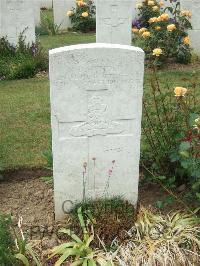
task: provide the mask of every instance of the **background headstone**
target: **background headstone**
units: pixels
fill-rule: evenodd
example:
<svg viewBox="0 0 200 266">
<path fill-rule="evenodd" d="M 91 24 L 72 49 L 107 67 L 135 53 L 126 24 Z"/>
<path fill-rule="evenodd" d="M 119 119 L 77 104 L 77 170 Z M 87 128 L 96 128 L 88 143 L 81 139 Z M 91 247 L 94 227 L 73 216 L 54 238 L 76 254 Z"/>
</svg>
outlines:
<svg viewBox="0 0 200 266">
<path fill-rule="evenodd" d="M 71 46 L 50 50 L 50 76 L 52 123 L 52 141 L 54 164 L 54 177 L 55 211 L 56 219 L 62 218 L 65 210 L 69 210 L 75 202 L 82 201 L 84 197 L 91 199 L 116 196 L 122 196 L 136 205 L 138 194 L 139 160 L 140 154 L 140 142 L 142 107 L 144 61 L 144 52 L 139 48 L 129 46 L 110 44 L 98 44 L 92 44 Z"/>
<path fill-rule="evenodd" d="M 133 0 L 96 0 L 96 42 L 101 43 L 107 43 L 122 44 L 131 45 L 131 32 L 133 12 L 134 5 Z"/>
<path fill-rule="evenodd" d="M 52 1 L 54 0 L 39 0 L 40 2 L 40 7 L 43 8 L 51 9 L 53 6 L 53 2 Z"/>
<path fill-rule="evenodd" d="M 67 11 L 72 9 L 72 8 L 76 6 L 76 0 L 53 0 L 53 5 L 54 19 L 54 23 L 58 25 L 60 25 L 60 29 L 68 29 L 70 26 L 71 28 L 71 23 L 70 19 L 67 15 Z"/>
<path fill-rule="evenodd" d="M 30 43 L 35 42 L 35 29 L 34 14 L 34 10 L 33 1 L 21 0 L 1 0 L 0 3 L 0 9 L 1 29 L 1 33 L 0 31 L 1 37 L 6 35 L 8 40 L 11 44 L 16 45 L 18 41 L 20 33 L 22 33 L 25 38 L 26 43 Z"/>
<path fill-rule="evenodd" d="M 38 0 L 33 0 L 34 6 L 34 11 L 35 25 L 38 26 L 39 26 L 41 21 L 40 10 L 40 1 Z"/>
<path fill-rule="evenodd" d="M 181 0 L 181 9 L 184 10 L 188 10 L 192 12 L 192 16 L 191 20 L 193 29 L 188 31 L 189 36 L 191 41 L 191 47 L 195 50 L 193 51 L 199 55 L 200 55 L 200 0 Z"/>
</svg>

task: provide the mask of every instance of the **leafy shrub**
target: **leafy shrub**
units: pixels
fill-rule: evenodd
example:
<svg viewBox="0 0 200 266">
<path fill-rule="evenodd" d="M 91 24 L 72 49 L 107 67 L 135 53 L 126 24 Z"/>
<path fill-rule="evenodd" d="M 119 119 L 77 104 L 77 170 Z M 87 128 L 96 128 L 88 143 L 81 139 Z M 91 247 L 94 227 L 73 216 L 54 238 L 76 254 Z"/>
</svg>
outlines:
<svg viewBox="0 0 200 266">
<path fill-rule="evenodd" d="M 60 266 L 64 262 L 71 257 L 73 259 L 70 265 L 78 265 L 109 266 L 113 266 L 112 260 L 108 259 L 107 258 L 105 253 L 99 250 L 95 250 L 91 247 L 91 243 L 94 238 L 94 232 L 91 221 L 93 220 L 89 212 L 82 213 L 81 207 L 78 210 L 78 216 L 81 228 L 82 228 L 83 239 L 79 238 L 74 232 L 69 229 L 60 229 L 59 232 L 67 235 L 73 240 L 70 242 L 64 243 L 57 247 L 53 248 L 51 258 L 55 256 L 60 255 L 60 257 L 55 264 L 55 266 Z M 85 215 L 86 217 L 86 222 L 85 219 Z"/>
<path fill-rule="evenodd" d="M 80 0 L 76 2 L 76 8 L 72 8 L 74 9 L 70 10 L 67 12 L 67 16 L 69 16 L 71 20 L 72 25 L 72 29 L 76 31 L 86 32 L 93 31 L 96 29 L 96 22 L 95 18 L 96 10 L 94 4 L 92 0 L 88 0 L 84 1 L 82 0 Z"/>
<path fill-rule="evenodd" d="M 51 16 L 51 12 L 49 15 L 49 11 L 47 12 L 48 11 L 44 12 L 44 10 L 41 14 L 41 24 L 40 26 L 36 28 L 36 34 L 41 35 L 55 35 L 59 33 L 59 31 L 60 25 L 55 24 L 54 21 L 53 17 Z"/>
<path fill-rule="evenodd" d="M 0 265 L 3 266 L 12 266 L 17 265 L 17 263 L 14 255 L 15 243 L 10 231 L 11 221 L 11 217 L 0 214 Z"/>
<path fill-rule="evenodd" d="M 198 88 L 196 88 L 195 82 L 196 76 L 194 75 L 191 80 L 186 80 L 188 83 L 188 88 L 177 87 L 173 90 L 167 83 L 164 87 L 157 77 L 156 72 L 150 77 L 151 89 L 145 94 L 143 106 L 143 118 L 142 127 L 144 144 L 142 154 L 142 163 L 153 172 L 157 174 L 158 178 L 166 185 L 172 187 L 177 185 L 186 184 L 190 185 L 191 190 L 199 200 L 200 196 L 198 192 L 200 188 L 200 135 L 198 118 L 199 102 L 197 101 L 198 95 Z"/>
<path fill-rule="evenodd" d="M 191 56 L 190 41 L 186 30 L 192 28 L 190 21 L 191 16 L 191 12 L 187 11 L 188 10 L 181 11 L 180 6 L 180 1 L 174 1 L 170 0 L 171 6 L 164 8 L 164 4 L 161 0 L 158 4 L 158 1 L 150 1 L 146 0 L 138 5 L 139 13 L 139 20 L 134 21 L 132 30 L 135 34 L 134 40 L 139 43 L 146 52 L 146 56 L 149 61 L 160 65 L 167 61 L 170 58 L 180 63 L 186 64 L 191 61 Z M 160 53 L 158 57 L 153 51 L 157 48 L 161 50 L 161 55 Z M 155 61 L 155 56 L 157 56 L 157 60 Z"/>
<path fill-rule="evenodd" d="M 132 266 L 133 265 L 146 265 L 151 266 L 158 265 L 162 266 L 171 265 L 199 265 L 200 261 L 199 255 L 200 249 L 200 242 L 199 238 L 200 230 L 200 220 L 195 215 L 178 212 L 176 212 L 166 215 L 155 214 L 146 209 L 142 208 L 139 212 L 137 219 L 134 226 L 128 233 L 130 237 L 124 244 L 119 247 L 119 253 L 117 257 L 119 261 L 120 265 Z"/>
<path fill-rule="evenodd" d="M 30 45 L 26 44 L 22 35 L 19 38 L 18 45 L 15 47 L 10 44 L 6 38 L 1 38 L 0 41 L 0 80 L 5 79 L 16 79 L 29 78 L 34 76 L 37 72 L 48 69 L 48 61 L 47 56 L 38 43 Z"/>
</svg>

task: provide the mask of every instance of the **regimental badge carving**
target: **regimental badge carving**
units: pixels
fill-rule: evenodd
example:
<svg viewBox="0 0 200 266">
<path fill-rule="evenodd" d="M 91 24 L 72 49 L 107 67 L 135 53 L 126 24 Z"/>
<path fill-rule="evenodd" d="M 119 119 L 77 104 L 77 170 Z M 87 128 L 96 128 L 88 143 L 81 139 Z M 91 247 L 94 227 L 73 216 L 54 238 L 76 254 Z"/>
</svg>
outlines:
<svg viewBox="0 0 200 266">
<path fill-rule="evenodd" d="M 88 121 L 84 122 L 80 125 L 74 126 L 72 127 L 69 133 L 70 135 L 75 137 L 88 136 L 88 137 L 98 135 L 119 134 L 123 132 L 124 130 L 122 124 L 118 122 L 111 121 L 108 117 L 108 107 L 104 102 L 102 97 L 98 96 L 94 96 L 89 99 L 88 106 Z"/>
</svg>

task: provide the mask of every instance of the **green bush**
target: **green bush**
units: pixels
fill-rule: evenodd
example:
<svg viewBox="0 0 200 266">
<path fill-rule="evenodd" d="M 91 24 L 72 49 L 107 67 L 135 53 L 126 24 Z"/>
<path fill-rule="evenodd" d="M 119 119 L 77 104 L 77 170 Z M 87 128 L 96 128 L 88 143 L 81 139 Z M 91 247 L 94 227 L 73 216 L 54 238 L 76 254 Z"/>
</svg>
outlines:
<svg viewBox="0 0 200 266">
<path fill-rule="evenodd" d="M 70 17 L 72 25 L 72 30 L 84 32 L 94 31 L 96 28 L 96 21 L 95 17 L 96 11 L 93 1 L 89 0 L 84 1 L 82 0 L 76 2 L 76 8 L 72 8 L 74 9 L 68 11 L 67 14 Z"/>
<path fill-rule="evenodd" d="M 162 65 L 164 63 L 169 59 L 172 59 L 177 62 L 185 64 L 189 63 L 191 60 L 191 56 L 190 41 L 186 30 L 192 28 L 190 21 L 191 16 L 191 12 L 186 10 L 181 11 L 180 6 L 180 1 L 170 1 L 171 5 L 170 7 L 164 7 L 164 3 L 160 6 L 162 2 L 145 0 L 138 6 L 139 10 L 139 19 L 136 20 L 133 25 L 133 32 L 137 34 L 135 34 L 134 41 L 138 43 L 138 38 L 140 43 L 140 44 L 145 51 L 146 52 L 146 56 L 149 61 L 158 65 Z M 154 49 L 160 49 L 160 54 L 156 54 L 157 50 Z M 155 62 L 155 55 L 157 60 Z"/>
<path fill-rule="evenodd" d="M 192 194 L 200 201 L 200 152 L 200 135 L 199 114 L 198 114 L 200 106 L 198 100 L 198 89 L 195 83 L 196 78 L 195 73 L 192 78 L 187 80 L 187 88 L 180 87 L 172 88 L 167 84 L 162 84 L 157 77 L 156 71 L 152 74 L 150 82 L 152 88 L 145 93 L 143 108 L 143 119 L 142 123 L 143 135 L 143 140 L 142 163 L 152 172 L 156 174 L 161 182 L 168 186 L 174 187 L 183 184 L 187 184 Z"/>
<path fill-rule="evenodd" d="M 5 37 L 0 39 L 0 80 L 5 79 L 16 79 L 29 78 L 33 76 L 40 71 L 47 70 L 48 66 L 48 59 L 46 54 L 38 44 L 38 43 L 30 45 L 25 44 L 22 34 L 19 38 L 19 41 L 16 47 L 12 46 Z"/>
<path fill-rule="evenodd" d="M 0 265 L 3 266 L 14 266 L 18 265 L 14 255 L 15 254 L 14 249 L 15 251 L 15 243 L 10 231 L 11 222 L 11 218 L 8 216 L 7 216 L 0 214 Z"/>
</svg>

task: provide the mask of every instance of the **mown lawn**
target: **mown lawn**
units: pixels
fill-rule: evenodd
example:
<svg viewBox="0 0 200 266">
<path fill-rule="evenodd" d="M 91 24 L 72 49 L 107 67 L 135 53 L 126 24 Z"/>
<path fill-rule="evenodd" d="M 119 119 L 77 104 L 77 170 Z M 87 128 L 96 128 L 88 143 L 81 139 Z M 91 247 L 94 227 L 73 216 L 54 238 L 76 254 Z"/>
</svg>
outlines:
<svg viewBox="0 0 200 266">
<path fill-rule="evenodd" d="M 45 35 L 40 36 L 40 41 L 42 46 L 47 52 L 50 48 L 51 49 L 68 45 L 72 45 L 84 43 L 91 43 L 96 41 L 96 38 L 94 33 L 89 33 L 85 34 L 69 32 L 68 33 L 56 35 L 51 36 Z"/>
<path fill-rule="evenodd" d="M 6 168 L 37 167 L 44 166 L 45 161 L 42 155 L 42 152 L 50 148 L 51 144 L 50 115 L 49 88 L 49 83 L 48 78 L 34 78 L 29 80 L 7 81 L 0 81 L 0 160 Z M 179 71 L 160 71 L 158 75 L 163 84 L 168 83 L 173 93 L 174 86 L 188 86 L 188 83 L 192 83 L 187 79 L 193 79 L 198 85 L 198 89 L 200 86 L 200 70 L 196 70 L 196 75 L 193 70 Z M 145 94 L 148 94 L 149 82 L 149 74 L 145 74 L 145 84 L 144 88 Z"/>
</svg>

